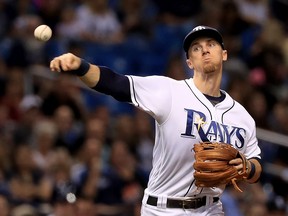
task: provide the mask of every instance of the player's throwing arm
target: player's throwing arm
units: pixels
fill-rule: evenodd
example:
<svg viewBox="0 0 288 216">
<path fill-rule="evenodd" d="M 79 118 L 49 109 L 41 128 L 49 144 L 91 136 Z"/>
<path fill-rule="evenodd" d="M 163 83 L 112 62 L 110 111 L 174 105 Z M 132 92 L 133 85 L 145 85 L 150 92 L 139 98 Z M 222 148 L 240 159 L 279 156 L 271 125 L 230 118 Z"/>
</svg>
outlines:
<svg viewBox="0 0 288 216">
<path fill-rule="evenodd" d="M 61 72 L 66 71 L 70 73 L 72 73 L 78 76 L 88 87 L 92 87 L 96 86 L 99 80 L 100 75 L 100 71 L 98 66 L 90 64 L 86 61 L 75 55 L 71 53 L 67 53 L 53 59 L 50 63 L 50 69 L 55 72 Z"/>
</svg>

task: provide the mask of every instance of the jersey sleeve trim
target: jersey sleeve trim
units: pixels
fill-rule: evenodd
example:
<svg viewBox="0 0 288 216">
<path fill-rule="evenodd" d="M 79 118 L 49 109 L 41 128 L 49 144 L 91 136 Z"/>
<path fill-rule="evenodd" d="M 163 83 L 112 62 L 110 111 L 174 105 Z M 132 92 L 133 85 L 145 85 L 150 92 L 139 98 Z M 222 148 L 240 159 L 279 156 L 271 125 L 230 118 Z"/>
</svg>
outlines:
<svg viewBox="0 0 288 216">
<path fill-rule="evenodd" d="M 133 78 L 131 76 L 127 76 L 128 80 L 129 78 L 130 88 L 131 102 L 137 107 L 139 107 L 139 104 L 136 98 L 136 96 L 134 84 Z"/>
</svg>

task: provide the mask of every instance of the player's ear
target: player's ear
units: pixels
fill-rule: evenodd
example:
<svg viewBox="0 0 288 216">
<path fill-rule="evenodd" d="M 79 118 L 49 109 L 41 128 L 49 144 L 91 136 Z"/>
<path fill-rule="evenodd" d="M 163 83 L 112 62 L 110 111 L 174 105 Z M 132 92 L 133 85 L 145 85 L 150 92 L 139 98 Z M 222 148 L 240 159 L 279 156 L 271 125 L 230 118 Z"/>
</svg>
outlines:
<svg viewBox="0 0 288 216">
<path fill-rule="evenodd" d="M 186 62 L 189 68 L 193 70 L 194 68 L 193 64 L 192 63 L 189 59 L 186 59 Z"/>
<path fill-rule="evenodd" d="M 223 50 L 222 55 L 223 62 L 224 60 L 225 62 L 228 58 L 227 50 Z"/>
</svg>

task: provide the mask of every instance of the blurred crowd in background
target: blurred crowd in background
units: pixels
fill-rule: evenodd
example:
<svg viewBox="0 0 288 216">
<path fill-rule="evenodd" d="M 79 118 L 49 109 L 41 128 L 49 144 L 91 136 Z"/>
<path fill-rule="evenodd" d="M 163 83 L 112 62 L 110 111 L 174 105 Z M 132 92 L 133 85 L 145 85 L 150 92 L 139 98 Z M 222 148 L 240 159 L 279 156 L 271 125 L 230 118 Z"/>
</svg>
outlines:
<svg viewBox="0 0 288 216">
<path fill-rule="evenodd" d="M 257 127 L 288 136 L 288 2 L 284 0 L 183 0 L 179 1 L 171 0 L 0 0 L 0 216 L 102 216 L 106 215 L 125 216 L 138 216 L 143 192 L 146 186 L 151 167 L 154 132 L 154 123 L 150 116 L 128 104 L 119 103 L 111 97 L 100 94 L 87 88 L 76 78 L 68 73 L 54 74 L 49 70 L 49 62 L 54 57 L 66 52 L 71 52 L 93 63 L 108 66 L 119 73 L 145 76 L 150 75 L 163 75 L 178 79 L 184 79 L 194 74 L 186 67 L 182 44 L 185 35 L 197 25 L 208 25 L 216 28 L 223 34 L 225 47 L 228 51 L 228 60 L 224 65 L 224 71 L 222 88 L 230 94 L 248 110 L 255 120 Z M 265 168 L 259 183 L 252 185 L 242 184 L 243 193 L 236 192 L 233 188 L 228 187 L 221 199 L 227 216 L 245 216 L 288 215 L 288 194 L 287 179 L 265 172 Z M 288 169 L 288 148 L 259 139 L 259 144 L 262 150 L 262 161 Z M 53 37 L 46 43 L 38 41 L 33 36 L 34 28 L 41 24 L 47 24 L 53 29 Z"/>
</svg>

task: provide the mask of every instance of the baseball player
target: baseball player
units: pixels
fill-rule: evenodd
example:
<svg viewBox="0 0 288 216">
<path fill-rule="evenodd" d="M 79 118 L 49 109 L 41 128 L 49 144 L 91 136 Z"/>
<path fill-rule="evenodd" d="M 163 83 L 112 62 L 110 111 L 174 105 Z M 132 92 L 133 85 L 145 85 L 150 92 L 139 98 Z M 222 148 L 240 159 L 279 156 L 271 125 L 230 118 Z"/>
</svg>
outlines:
<svg viewBox="0 0 288 216">
<path fill-rule="evenodd" d="M 257 141 L 254 120 L 242 106 L 230 97 L 228 93 L 220 89 L 220 85 L 222 74 L 223 62 L 227 60 L 227 55 L 221 34 L 215 29 L 207 26 L 196 26 L 184 39 L 183 47 L 187 57 L 186 63 L 194 73 L 192 78 L 179 81 L 163 76 L 149 76 L 145 77 L 121 75 L 106 67 L 94 65 L 70 53 L 64 54 L 53 59 L 50 64 L 51 70 L 56 72 L 69 71 L 75 74 L 89 87 L 99 92 L 112 96 L 117 100 L 130 103 L 148 113 L 155 119 L 155 143 L 153 155 L 153 167 L 150 174 L 149 182 L 144 194 L 142 202 L 141 215 L 158 215 L 162 216 L 191 215 L 224 215 L 220 198 L 226 185 L 221 185 L 217 187 L 196 187 L 195 182 L 193 165 L 194 161 L 193 144 L 200 142 L 224 142 L 230 144 L 247 158 L 246 169 L 249 176 L 244 180 L 250 183 L 257 182 L 262 171 L 260 163 L 260 149 Z M 228 162 L 238 170 L 243 170 L 243 162 L 238 158 Z"/>
</svg>

